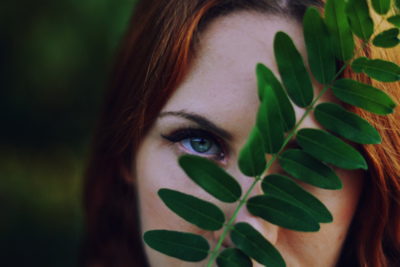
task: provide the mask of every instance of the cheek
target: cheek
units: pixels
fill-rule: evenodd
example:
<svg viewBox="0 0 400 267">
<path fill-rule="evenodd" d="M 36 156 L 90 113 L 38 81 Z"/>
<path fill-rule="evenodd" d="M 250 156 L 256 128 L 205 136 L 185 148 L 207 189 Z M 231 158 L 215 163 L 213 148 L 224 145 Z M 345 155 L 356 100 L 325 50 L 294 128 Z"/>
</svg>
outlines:
<svg viewBox="0 0 400 267">
<path fill-rule="evenodd" d="M 359 199 L 362 191 L 363 185 L 364 176 L 364 171 L 358 170 L 351 170 L 353 171 L 339 169 L 337 172 L 343 183 L 343 189 L 337 192 L 340 193 L 339 203 L 337 203 L 335 208 L 336 220 L 343 222 L 351 222 L 358 204 Z"/>
<path fill-rule="evenodd" d="M 137 154 L 136 168 L 137 188 L 137 192 L 139 204 L 139 214 L 141 225 L 141 234 L 149 230 L 162 229 L 189 232 L 201 235 L 210 240 L 212 237 L 211 232 L 204 231 L 186 222 L 167 208 L 160 198 L 157 193 L 160 188 L 168 188 L 187 193 L 199 196 L 201 193 L 198 186 L 188 179 L 178 165 L 176 156 L 164 149 L 153 145 L 156 142 L 146 141 L 145 139 Z M 198 263 L 188 263 L 169 257 L 154 250 L 144 245 L 146 255 L 151 266 L 199 266 Z"/>
<path fill-rule="evenodd" d="M 152 153 L 155 148 L 153 144 L 145 139 L 137 154 L 136 168 L 137 186 L 141 224 L 142 226 L 142 232 L 151 229 L 157 228 L 158 222 L 163 220 L 166 215 L 166 211 L 162 202 L 157 193 L 160 188 L 166 187 L 170 188 L 172 186 L 177 185 L 176 181 L 178 178 L 173 164 L 167 164 L 169 162 L 161 152 L 156 153 Z"/>
<path fill-rule="evenodd" d="M 176 157 L 168 147 L 160 147 L 152 144 L 156 143 L 145 140 L 144 141 L 137 154 L 136 169 L 137 185 L 141 226 L 142 233 L 151 229 L 163 229 L 198 232 L 199 230 L 193 227 L 167 208 L 158 195 L 158 190 L 162 188 L 168 188 L 203 198 L 200 187 L 190 180 L 179 166 Z"/>
<path fill-rule="evenodd" d="M 364 172 L 357 170 L 346 170 L 340 169 L 336 171 L 343 183 L 343 189 L 336 191 L 329 191 L 323 190 L 322 195 L 316 195 L 327 207 L 333 215 L 333 222 L 328 224 L 321 225 L 326 229 L 329 234 L 331 239 L 335 239 L 340 244 L 344 241 L 353 218 L 356 211 L 363 186 Z"/>
<path fill-rule="evenodd" d="M 284 229 L 281 229 L 278 245 L 278 249 L 281 249 L 286 257 L 288 266 L 299 266 L 300 261 L 302 266 L 332 266 L 332 262 L 336 262 L 339 258 L 342 247 L 346 237 L 355 212 L 362 189 L 363 181 L 363 172 L 359 171 L 339 170 L 337 172 L 343 182 L 343 189 L 338 191 L 328 190 L 322 190 L 311 186 L 305 185 L 305 189 L 313 194 L 325 204 L 332 214 L 334 219 L 332 223 L 322 224 L 319 232 L 313 233 L 308 233 L 296 232 Z M 321 257 L 315 257 L 315 255 L 321 255 Z"/>
</svg>

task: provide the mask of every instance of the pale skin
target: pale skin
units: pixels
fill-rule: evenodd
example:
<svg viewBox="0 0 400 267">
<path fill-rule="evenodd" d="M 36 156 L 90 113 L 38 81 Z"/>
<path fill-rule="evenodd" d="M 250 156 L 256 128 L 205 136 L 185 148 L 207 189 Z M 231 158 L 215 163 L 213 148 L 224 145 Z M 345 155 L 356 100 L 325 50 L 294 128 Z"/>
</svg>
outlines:
<svg viewBox="0 0 400 267">
<path fill-rule="evenodd" d="M 212 250 L 221 237 L 223 230 L 214 232 L 201 230 L 185 221 L 168 209 L 157 195 L 159 188 L 169 188 L 193 195 L 216 204 L 224 211 L 226 218 L 230 218 L 236 209 L 237 203 L 231 204 L 222 203 L 210 195 L 189 179 L 178 165 L 178 157 L 183 154 L 194 154 L 212 159 L 238 180 L 245 192 L 250 186 L 254 179 L 244 176 L 239 170 L 237 164 L 238 154 L 245 143 L 254 124 L 259 103 L 256 84 L 255 67 L 258 62 L 262 62 L 279 76 L 273 53 L 273 39 L 276 31 L 284 31 L 292 38 L 305 59 L 307 58 L 300 24 L 296 21 L 275 16 L 244 12 L 240 12 L 216 19 L 202 34 L 200 48 L 187 73 L 186 77 L 161 111 L 158 118 L 142 142 L 137 152 L 135 166 L 132 175 L 136 177 L 139 203 L 142 234 L 148 230 L 165 229 L 195 233 L 204 236 L 209 242 Z M 362 187 L 363 172 L 337 169 L 337 172 L 344 185 L 342 190 L 336 191 L 324 190 L 299 182 L 306 189 L 317 197 L 328 207 L 334 218 L 333 223 L 322 224 L 319 233 L 305 233 L 288 230 L 269 223 L 248 213 L 244 207 L 240 210 L 234 222 L 247 222 L 255 228 L 279 250 L 288 266 L 336 266 L 346 236 L 356 208 Z M 150 266 L 206 266 L 208 259 L 201 262 L 191 263 L 172 258 L 153 250 L 144 244 L 146 253 Z M 303 122 L 302 127 L 321 128 L 312 116 Z M 223 243 L 222 248 L 233 246 L 228 234 Z M 259 183 L 250 194 L 254 195 L 262 193 Z M 305 111 L 301 108 L 295 107 L 298 120 Z M 268 172 L 280 171 L 278 164 L 274 164 Z M 316 93 L 321 90 L 321 85 L 314 83 Z M 321 99 L 332 101 L 332 96 L 328 95 Z M 214 126 L 205 123 L 198 118 L 204 118 Z M 253 262 L 253 266 L 261 266 L 258 262 Z"/>
</svg>

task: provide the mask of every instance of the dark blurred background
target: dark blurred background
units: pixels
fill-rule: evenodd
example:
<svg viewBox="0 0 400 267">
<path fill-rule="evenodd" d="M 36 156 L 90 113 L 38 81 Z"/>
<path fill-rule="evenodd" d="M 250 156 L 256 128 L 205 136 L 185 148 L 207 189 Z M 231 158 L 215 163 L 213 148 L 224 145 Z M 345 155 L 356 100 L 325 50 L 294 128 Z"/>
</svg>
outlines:
<svg viewBox="0 0 400 267">
<path fill-rule="evenodd" d="M 79 250 L 84 231 L 81 199 L 82 189 L 82 175 L 88 154 L 90 141 L 98 115 L 108 74 L 115 50 L 127 25 L 136 0 L 2 0 L 0 4 L 0 266 L 78 266 Z"/>
</svg>

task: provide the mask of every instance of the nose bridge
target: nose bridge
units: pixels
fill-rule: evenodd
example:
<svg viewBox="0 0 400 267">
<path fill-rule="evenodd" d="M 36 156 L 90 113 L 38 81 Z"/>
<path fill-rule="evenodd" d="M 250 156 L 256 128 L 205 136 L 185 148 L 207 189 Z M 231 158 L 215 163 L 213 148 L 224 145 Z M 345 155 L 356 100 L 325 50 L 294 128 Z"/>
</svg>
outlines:
<svg viewBox="0 0 400 267">
<path fill-rule="evenodd" d="M 242 199 L 246 194 L 247 192 L 255 181 L 256 178 L 254 177 L 250 177 L 246 176 L 240 172 L 239 168 L 236 169 L 234 176 L 240 184 L 242 188 Z M 248 196 L 249 197 L 261 194 L 263 193 L 261 189 L 261 180 L 259 180 L 255 186 L 252 189 Z"/>
<path fill-rule="evenodd" d="M 236 216 L 234 220 L 233 225 L 239 222 L 245 222 L 249 224 L 253 227 L 265 237 L 270 243 L 275 244 L 278 236 L 278 226 L 272 224 L 264 220 L 259 217 L 252 215 L 247 209 L 245 202 L 241 207 Z M 242 198 L 243 198 L 255 180 L 255 178 L 247 177 L 242 174 L 235 176 L 242 187 Z M 256 185 L 252 189 L 248 196 L 247 200 L 252 197 L 263 193 L 261 187 L 261 181 L 258 181 Z M 226 216 L 227 222 L 231 219 L 238 205 L 230 205 L 224 207 L 228 208 L 224 210 Z M 232 246 L 234 245 L 228 233 L 223 242 L 224 246 Z M 223 232 L 223 228 L 219 231 L 216 231 L 214 234 L 217 241 L 219 240 Z"/>
<path fill-rule="evenodd" d="M 275 158 L 273 162 L 269 165 L 268 169 L 260 176 L 261 180 L 258 181 L 256 185 L 252 188 L 252 190 L 249 195 L 249 197 L 257 195 L 263 194 L 262 187 L 261 188 L 262 179 L 266 176 L 273 173 L 278 173 L 280 170 L 280 166 L 278 161 L 279 160 Z M 236 177 L 238 181 L 241 185 L 243 193 L 242 194 L 242 198 L 246 194 L 248 190 L 251 186 L 255 180 L 255 177 L 250 177 L 246 176 L 240 172 L 239 168 L 237 166 L 237 168 L 234 172 L 234 177 Z M 273 157 L 272 155 L 266 154 L 265 153 L 266 161 L 266 162 L 270 162 Z"/>
</svg>

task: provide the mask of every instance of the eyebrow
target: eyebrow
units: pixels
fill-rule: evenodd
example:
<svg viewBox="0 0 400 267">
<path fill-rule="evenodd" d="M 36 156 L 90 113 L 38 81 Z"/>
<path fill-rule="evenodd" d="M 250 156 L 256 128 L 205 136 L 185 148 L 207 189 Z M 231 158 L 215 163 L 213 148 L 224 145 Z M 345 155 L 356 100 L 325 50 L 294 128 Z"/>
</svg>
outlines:
<svg viewBox="0 0 400 267">
<path fill-rule="evenodd" d="M 217 126 L 212 122 L 208 119 L 198 114 L 184 111 L 168 111 L 164 112 L 161 112 L 158 116 L 158 118 L 162 118 L 164 117 L 171 116 L 180 117 L 191 121 L 194 122 L 199 125 L 206 130 L 210 131 L 219 136 L 226 139 L 232 139 L 232 137 L 230 133 L 223 129 Z"/>
</svg>

